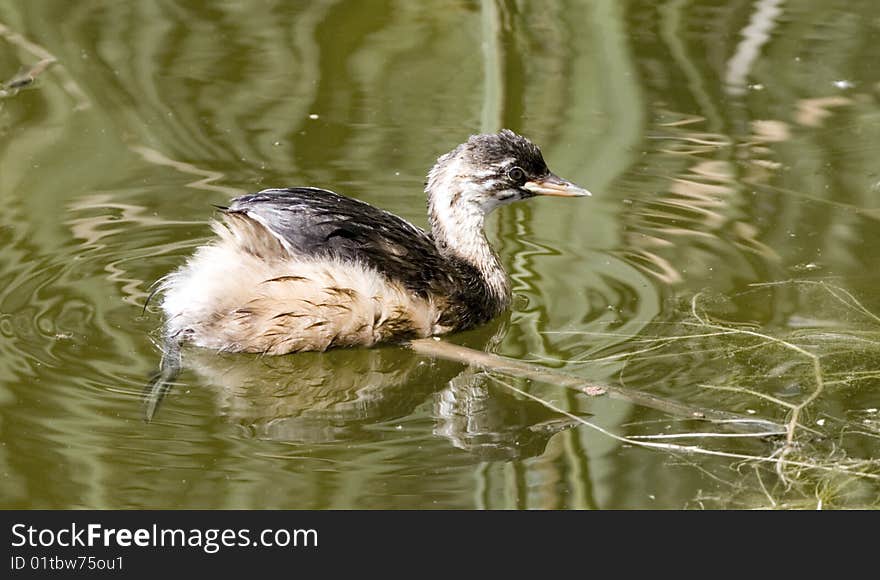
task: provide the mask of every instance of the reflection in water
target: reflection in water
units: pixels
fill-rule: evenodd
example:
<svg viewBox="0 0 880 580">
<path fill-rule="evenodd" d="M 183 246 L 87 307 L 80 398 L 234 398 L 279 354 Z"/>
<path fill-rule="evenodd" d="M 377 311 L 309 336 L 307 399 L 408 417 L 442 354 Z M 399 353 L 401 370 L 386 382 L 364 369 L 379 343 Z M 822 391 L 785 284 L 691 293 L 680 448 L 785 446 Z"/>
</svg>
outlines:
<svg viewBox="0 0 880 580">
<path fill-rule="evenodd" d="M 853 100 L 844 96 L 836 95 L 832 96 L 804 99 L 798 101 L 795 119 L 799 124 L 810 127 L 820 127 L 827 118 L 831 116 L 834 108 L 852 104 Z"/>
<path fill-rule="evenodd" d="M 761 0 L 756 3 L 748 25 L 741 32 L 742 39 L 734 51 L 733 56 L 728 60 L 725 80 L 728 92 L 733 95 L 741 96 L 747 92 L 746 81 L 760 53 L 761 48 L 769 41 L 771 33 L 777 24 L 776 20 L 782 12 L 781 7 L 785 0 Z"/>
<path fill-rule="evenodd" d="M 574 425 L 573 421 L 555 415 L 533 401 L 517 399 L 488 386 L 486 377 L 454 363 L 431 361 L 393 346 L 368 349 L 338 349 L 323 353 L 299 353 L 291 356 L 271 357 L 216 353 L 207 349 L 189 348 L 183 352 L 184 368 L 197 372 L 199 383 L 214 391 L 218 412 L 226 419 L 242 426 L 255 438 L 311 444 L 350 441 L 367 442 L 381 435 L 370 426 L 406 418 L 429 399 L 434 401 L 435 435 L 446 438 L 456 447 L 485 460 L 499 461 L 528 458 L 542 453 L 550 437 L 563 429 Z M 167 408 L 156 412 L 157 401 L 148 399 L 152 420 L 162 421 Z M 173 406 L 174 390 L 168 396 Z"/>
<path fill-rule="evenodd" d="M 429 377 L 451 372 L 447 365 L 437 366 L 415 356 L 402 356 L 397 347 L 339 350 L 326 353 L 303 353 L 282 357 L 218 354 L 210 350 L 193 348 L 184 352 L 185 366 L 199 374 L 200 382 L 214 391 L 219 412 L 230 420 L 247 427 L 255 436 L 284 441 L 321 442 L 354 440 L 364 436 L 363 426 L 409 415 L 428 396 L 435 381 Z"/>
<path fill-rule="evenodd" d="M 180 172 L 201 177 L 202 178 L 184 185 L 190 188 L 201 190 L 216 191 L 232 197 L 244 194 L 244 190 L 218 185 L 214 182 L 226 178 L 225 174 L 221 172 L 202 169 L 191 164 L 173 160 L 166 157 L 157 151 L 143 146 L 130 146 L 132 151 L 141 155 L 146 162 L 157 165 L 170 167 Z"/>
<path fill-rule="evenodd" d="M 434 414 L 438 422 L 433 431 L 435 435 L 446 437 L 455 447 L 464 450 L 485 461 L 518 460 L 543 454 L 550 437 L 564 429 L 575 427 L 576 421 L 553 412 L 531 400 L 518 399 L 496 388 L 491 388 L 485 375 L 465 371 L 449 381 L 448 386 L 434 395 Z"/>
<path fill-rule="evenodd" d="M 673 117 L 658 125 L 654 140 L 659 158 L 666 162 L 669 177 L 665 180 L 651 179 L 652 183 L 664 183 L 658 194 L 647 199 L 631 200 L 631 209 L 626 215 L 626 257 L 669 285 L 680 284 L 687 279 L 727 276 L 757 279 L 761 276 L 755 270 L 756 265 L 774 264 L 778 259 L 773 250 L 759 240 L 760 231 L 753 225 L 741 194 L 737 167 L 733 161 L 719 156 L 729 157 L 735 147 L 748 162 L 754 161 L 749 153 L 736 145 L 725 135 L 705 132 L 694 128 L 705 123 L 705 119 L 667 112 L 663 117 Z M 780 132 L 777 125 L 765 123 L 755 125 L 755 133 L 750 135 L 744 144 L 751 151 L 757 151 L 766 144 L 779 140 Z M 750 260 L 749 254 L 757 256 L 761 261 Z M 761 160 L 759 166 L 766 169 L 769 165 Z"/>
</svg>

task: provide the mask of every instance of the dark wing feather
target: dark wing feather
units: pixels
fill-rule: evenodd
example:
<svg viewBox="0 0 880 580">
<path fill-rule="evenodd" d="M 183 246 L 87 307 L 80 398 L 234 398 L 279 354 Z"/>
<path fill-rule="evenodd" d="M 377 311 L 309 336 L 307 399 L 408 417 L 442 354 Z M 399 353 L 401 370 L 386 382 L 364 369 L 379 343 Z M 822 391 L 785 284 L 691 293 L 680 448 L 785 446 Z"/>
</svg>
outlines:
<svg viewBox="0 0 880 580">
<path fill-rule="evenodd" d="M 285 242 L 296 254 L 312 257 L 332 257 L 370 266 L 392 279 L 401 282 L 409 289 L 422 295 L 432 292 L 447 292 L 454 283 L 447 260 L 438 252 L 430 234 L 399 217 L 363 202 L 319 188 L 298 187 L 283 189 L 271 189 L 235 198 L 229 208 L 228 213 L 243 213 L 256 220 Z"/>
</svg>

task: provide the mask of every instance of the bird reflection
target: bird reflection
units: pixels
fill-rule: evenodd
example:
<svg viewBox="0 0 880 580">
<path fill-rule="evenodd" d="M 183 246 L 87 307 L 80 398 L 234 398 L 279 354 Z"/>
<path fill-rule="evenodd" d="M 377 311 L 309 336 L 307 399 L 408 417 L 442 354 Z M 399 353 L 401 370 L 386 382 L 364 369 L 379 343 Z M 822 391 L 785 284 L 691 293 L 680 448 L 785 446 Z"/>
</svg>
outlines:
<svg viewBox="0 0 880 580">
<path fill-rule="evenodd" d="M 533 401 L 518 399 L 490 384 L 485 375 L 467 369 L 449 381 L 446 387 L 434 394 L 434 414 L 437 422 L 433 432 L 437 435 L 447 438 L 455 447 L 466 451 L 482 460 L 492 461 L 521 459 L 541 455 L 552 435 L 578 424 L 575 420 L 558 414 Z"/>
<path fill-rule="evenodd" d="M 494 385 L 481 373 L 457 363 L 431 360 L 399 347 L 370 349 L 341 349 L 325 353 L 303 353 L 288 357 L 261 357 L 237 354 L 219 354 L 201 349 L 187 350 L 184 355 L 185 368 L 196 373 L 201 383 L 215 390 L 218 410 L 232 422 L 242 425 L 255 437 L 278 441 L 316 444 L 348 441 L 364 442 L 382 436 L 382 430 L 369 427 L 406 418 L 433 399 L 434 435 L 445 438 L 456 448 L 467 452 L 478 460 L 515 460 L 542 454 L 551 436 L 573 425 L 571 420 L 558 416 L 534 401 L 518 399 Z M 147 399 L 148 414 L 158 411 L 157 401 Z"/>
<path fill-rule="evenodd" d="M 229 419 L 248 427 L 256 437 L 285 441 L 316 443 L 364 439 L 371 436 L 363 431 L 366 426 L 407 416 L 429 396 L 435 381 L 455 373 L 447 363 L 434 363 L 399 348 L 389 347 L 374 349 L 342 349 L 328 353 L 303 353 L 288 357 L 257 357 L 233 354 L 220 355 L 199 348 L 186 353 L 186 367 L 196 372 L 203 383 L 215 389 L 219 410 Z"/>
</svg>

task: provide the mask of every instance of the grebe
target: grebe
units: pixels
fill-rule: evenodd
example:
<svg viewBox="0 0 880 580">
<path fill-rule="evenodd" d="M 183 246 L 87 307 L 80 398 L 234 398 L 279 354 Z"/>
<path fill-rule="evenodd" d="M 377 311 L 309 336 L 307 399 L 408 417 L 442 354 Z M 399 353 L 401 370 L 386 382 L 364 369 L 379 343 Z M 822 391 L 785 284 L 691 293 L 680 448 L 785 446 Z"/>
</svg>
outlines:
<svg viewBox="0 0 880 580">
<path fill-rule="evenodd" d="M 394 215 L 363 202 L 322 189 L 307 187 L 269 189 L 233 199 L 229 208 L 222 208 L 224 223 L 212 223 L 218 239 L 198 249 L 187 263 L 161 281 L 162 307 L 166 316 L 166 343 L 174 350 L 187 343 L 222 351 L 260 353 L 277 355 L 300 351 L 321 351 L 338 346 L 370 346 L 383 342 L 401 342 L 465 329 L 486 322 L 503 311 L 510 303 L 510 286 L 502 265 L 483 233 L 484 217 L 498 206 L 538 195 L 573 197 L 591 194 L 549 171 L 538 147 L 525 138 L 505 129 L 496 134 L 475 135 L 439 159 L 429 173 L 426 186 L 431 232 L 427 232 Z"/>
</svg>

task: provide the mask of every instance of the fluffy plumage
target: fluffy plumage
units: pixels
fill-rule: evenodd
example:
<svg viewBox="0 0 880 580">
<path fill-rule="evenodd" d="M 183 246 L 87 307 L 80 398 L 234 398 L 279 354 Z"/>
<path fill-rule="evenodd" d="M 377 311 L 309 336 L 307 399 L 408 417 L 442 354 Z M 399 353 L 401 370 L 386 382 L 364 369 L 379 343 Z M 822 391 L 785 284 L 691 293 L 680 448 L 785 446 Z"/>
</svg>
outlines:
<svg viewBox="0 0 880 580">
<path fill-rule="evenodd" d="M 587 193 L 550 173 L 536 145 L 506 129 L 495 135 L 478 135 L 440 158 L 430 173 L 427 188 L 432 229 L 431 234 L 394 215 L 357 200 L 318 188 L 270 189 L 236 198 L 223 212 L 223 223 L 215 222 L 216 240 L 198 249 L 183 267 L 166 277 L 161 284 L 167 339 L 175 344 L 188 343 L 219 350 L 275 354 L 407 340 L 471 327 L 489 320 L 509 305 L 510 292 L 506 274 L 482 231 L 485 215 L 500 205 L 539 194 L 574 196 Z"/>
</svg>

